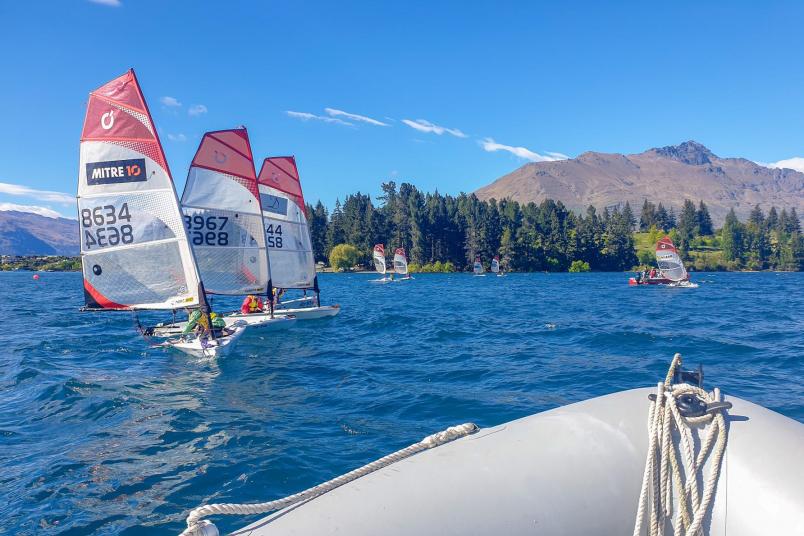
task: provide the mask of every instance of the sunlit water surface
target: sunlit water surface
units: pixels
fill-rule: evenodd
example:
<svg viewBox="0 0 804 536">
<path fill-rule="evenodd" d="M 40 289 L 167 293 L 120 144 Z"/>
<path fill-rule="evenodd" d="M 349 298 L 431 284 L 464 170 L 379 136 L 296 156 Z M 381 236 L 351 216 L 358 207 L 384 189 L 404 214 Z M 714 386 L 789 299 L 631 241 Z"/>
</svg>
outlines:
<svg viewBox="0 0 804 536">
<path fill-rule="evenodd" d="M 298 323 L 292 330 L 264 337 L 247 332 L 232 354 L 215 362 L 150 348 L 135 331 L 131 313 L 78 313 L 82 298 L 80 274 L 45 273 L 35 282 L 29 273 L 0 273 L 0 530 L 13 534 L 175 534 L 181 530 L 185 511 L 204 502 L 246 502 L 278 498 L 335 476 L 453 424 L 469 421 L 488 426 L 586 398 L 630 388 L 652 385 L 662 378 L 673 352 L 682 352 L 689 365 L 704 364 L 706 383 L 804 422 L 804 274 L 694 274 L 698 289 L 628 288 L 625 274 L 511 274 L 503 278 L 465 275 L 417 275 L 415 281 L 378 285 L 369 274 L 321 275 L 324 302 L 342 304 L 342 313 L 334 319 Z M 248 519 L 217 518 L 222 531 L 242 526 Z"/>
</svg>

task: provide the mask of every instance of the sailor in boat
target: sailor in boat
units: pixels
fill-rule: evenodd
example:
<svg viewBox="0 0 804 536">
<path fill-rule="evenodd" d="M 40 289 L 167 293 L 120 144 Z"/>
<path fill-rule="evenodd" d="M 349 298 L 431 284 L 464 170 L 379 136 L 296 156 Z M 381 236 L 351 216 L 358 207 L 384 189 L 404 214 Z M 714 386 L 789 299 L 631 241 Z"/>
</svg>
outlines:
<svg viewBox="0 0 804 536">
<path fill-rule="evenodd" d="M 281 300 L 284 295 L 286 291 L 286 289 L 278 288 L 274 287 L 273 290 L 273 298 L 274 304 L 275 306 L 280 304 Z"/>
<path fill-rule="evenodd" d="M 181 335 L 187 335 L 192 332 L 196 332 L 197 336 L 203 343 L 210 338 L 221 338 L 231 334 L 231 331 L 226 326 L 224 319 L 216 313 L 211 312 L 207 315 L 197 309 L 189 314 L 187 325 Z"/>
<path fill-rule="evenodd" d="M 259 296 L 252 295 L 248 295 L 244 300 L 241 306 L 241 313 L 245 314 L 264 313 L 264 304 L 262 300 Z"/>
</svg>

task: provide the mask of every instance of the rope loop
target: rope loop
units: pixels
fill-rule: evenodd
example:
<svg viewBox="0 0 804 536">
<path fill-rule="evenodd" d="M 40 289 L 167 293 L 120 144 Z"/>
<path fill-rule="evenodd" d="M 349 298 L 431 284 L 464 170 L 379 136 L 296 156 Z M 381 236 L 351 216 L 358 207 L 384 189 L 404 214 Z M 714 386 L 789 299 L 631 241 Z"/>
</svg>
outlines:
<svg viewBox="0 0 804 536">
<path fill-rule="evenodd" d="M 268 513 L 288 507 L 319 496 L 359 478 L 407 458 L 419 452 L 436 447 L 477 432 L 480 428 L 473 423 L 464 423 L 425 437 L 420 441 L 347 473 L 298 493 L 274 501 L 252 504 L 239 504 L 225 503 L 205 505 L 192 510 L 187 517 L 187 527 L 179 536 L 218 536 L 218 530 L 212 522 L 202 518 L 212 515 L 251 515 Z"/>
<path fill-rule="evenodd" d="M 682 362 L 680 354 L 675 354 L 664 382 L 658 384 L 655 398 L 651 396 L 648 423 L 649 444 L 633 535 L 640 536 L 647 517 L 647 534 L 651 536 L 663 536 L 666 521 L 672 519 L 673 493 L 675 488 L 676 517 L 673 524 L 674 536 L 697 536 L 708 511 L 717 486 L 728 433 L 724 414 L 730 403 L 722 403 L 720 390 L 716 388 L 710 393 L 699 387 L 685 383 L 673 385 L 672 380 L 676 369 Z M 685 416 L 680 412 L 677 401 L 684 395 L 693 395 L 706 404 L 707 410 L 703 415 Z M 695 436 L 705 433 L 696 454 L 695 449 Z M 711 454 L 709 475 L 704 479 L 704 467 Z M 703 489 L 699 489 L 699 479 L 704 483 Z M 645 510 L 649 507 L 650 511 L 647 516 Z"/>
</svg>

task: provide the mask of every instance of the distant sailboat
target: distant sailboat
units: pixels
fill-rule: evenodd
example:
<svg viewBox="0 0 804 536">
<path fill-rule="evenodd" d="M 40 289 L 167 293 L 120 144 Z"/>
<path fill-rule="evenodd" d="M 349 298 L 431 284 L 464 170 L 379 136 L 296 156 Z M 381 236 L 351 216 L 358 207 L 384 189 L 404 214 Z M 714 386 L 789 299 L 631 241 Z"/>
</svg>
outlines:
<svg viewBox="0 0 804 536">
<path fill-rule="evenodd" d="M 678 253 L 672 241 L 669 237 L 666 236 L 657 242 L 656 251 L 656 255 L 657 263 L 662 275 L 671 281 L 669 284 L 673 286 L 684 286 L 689 287 L 698 286 L 689 282 L 689 275 L 684 266 L 683 262 Z"/>
<path fill-rule="evenodd" d="M 393 259 L 395 273 L 403 276 L 402 280 L 412 279 L 410 275 L 409 275 L 407 259 L 405 253 L 404 248 L 400 247 L 395 250 L 394 261 Z"/>
<path fill-rule="evenodd" d="M 495 255 L 491 263 L 491 272 L 496 274 L 499 277 L 504 276 L 504 272 L 501 271 L 500 267 L 499 256 Z"/>
<path fill-rule="evenodd" d="M 380 279 L 376 280 L 372 280 L 372 282 L 387 282 L 393 279 L 386 277 L 387 270 L 384 246 L 383 244 L 376 244 L 373 249 L 373 259 L 375 270 L 379 275 L 384 276 Z"/>
<path fill-rule="evenodd" d="M 474 276 L 486 276 L 485 271 L 479 255 L 476 255 L 473 267 Z"/>
<path fill-rule="evenodd" d="M 340 305 L 322 306 L 320 302 L 320 291 L 313 253 L 311 237 L 307 220 L 305 203 L 296 162 L 294 156 L 265 158 L 258 176 L 258 185 L 263 217 L 272 284 L 281 290 L 294 289 L 303 291 L 303 297 L 279 303 L 274 312 L 276 316 L 292 315 L 300 319 L 313 319 L 334 316 L 340 312 Z M 303 305 L 313 303 L 302 307 L 287 307 L 292 303 Z M 311 290 L 315 295 L 307 294 Z"/>
<path fill-rule="evenodd" d="M 86 310 L 174 310 L 180 308 L 200 308 L 206 316 L 209 312 L 203 286 L 187 236 L 169 168 L 151 116 L 133 69 L 90 93 L 81 141 L 78 192 L 79 224 Z M 199 355 L 219 355 L 243 332 L 239 327 L 230 335 L 207 341 L 197 339 L 169 342 L 168 346 Z"/>
</svg>

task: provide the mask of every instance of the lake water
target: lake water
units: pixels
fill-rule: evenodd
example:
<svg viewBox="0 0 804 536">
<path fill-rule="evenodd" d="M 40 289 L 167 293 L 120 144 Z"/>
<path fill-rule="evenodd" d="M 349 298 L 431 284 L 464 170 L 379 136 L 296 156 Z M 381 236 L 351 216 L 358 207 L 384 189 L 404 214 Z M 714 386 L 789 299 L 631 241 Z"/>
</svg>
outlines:
<svg viewBox="0 0 804 536">
<path fill-rule="evenodd" d="M 135 331 L 130 313 L 79 313 L 82 298 L 80 274 L 46 273 L 34 282 L 30 273 L 0 273 L 0 457 L 0 534 L 177 534 L 187 510 L 205 502 L 247 502 L 275 499 L 340 474 L 448 426 L 468 421 L 487 426 L 617 390 L 653 385 L 663 378 L 674 351 L 683 353 L 688 366 L 704 364 L 706 383 L 804 422 L 804 274 L 693 274 L 699 289 L 628 288 L 626 274 L 511 274 L 503 278 L 465 275 L 416 275 L 416 280 L 377 286 L 369 274 L 321 275 L 322 302 L 342 304 L 342 314 L 332 319 L 297 323 L 294 329 L 265 338 L 246 333 L 232 354 L 215 362 L 149 348 Z M 217 517 L 214 522 L 224 531 L 243 526 L 249 518 Z"/>
</svg>

